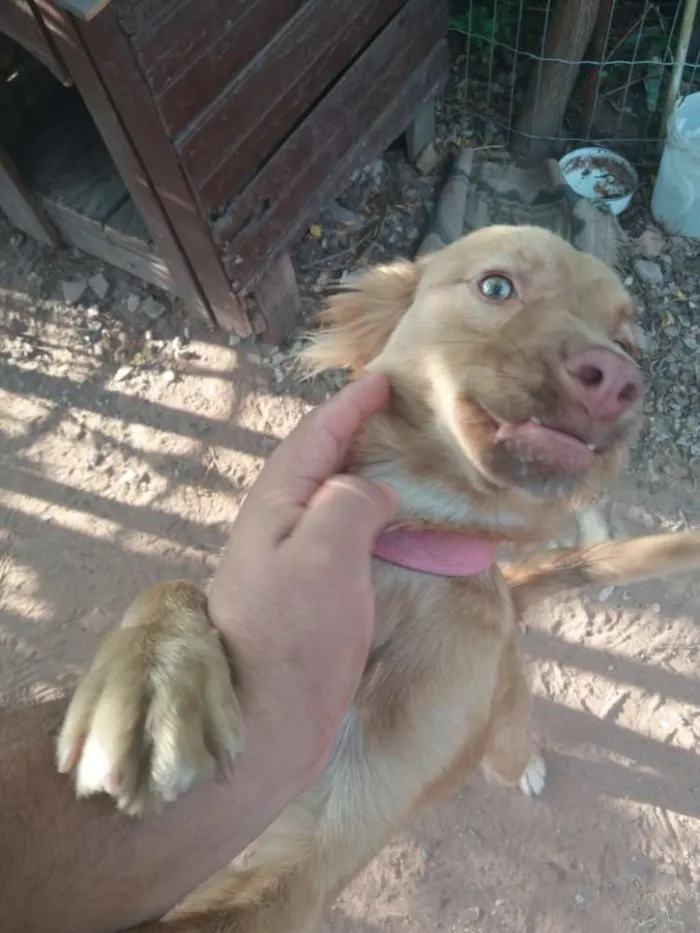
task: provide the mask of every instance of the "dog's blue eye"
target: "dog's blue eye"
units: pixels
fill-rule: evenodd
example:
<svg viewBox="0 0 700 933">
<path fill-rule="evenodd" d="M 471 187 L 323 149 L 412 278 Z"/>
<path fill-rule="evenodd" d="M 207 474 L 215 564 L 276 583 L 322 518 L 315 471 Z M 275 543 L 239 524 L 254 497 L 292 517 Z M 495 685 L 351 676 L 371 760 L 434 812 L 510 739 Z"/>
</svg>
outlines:
<svg viewBox="0 0 700 933">
<path fill-rule="evenodd" d="M 490 300 L 497 301 L 505 301 L 511 298 L 515 295 L 515 288 L 513 284 L 507 277 L 500 275 L 490 275 L 481 280 L 479 284 L 479 288 L 483 295 Z"/>
</svg>

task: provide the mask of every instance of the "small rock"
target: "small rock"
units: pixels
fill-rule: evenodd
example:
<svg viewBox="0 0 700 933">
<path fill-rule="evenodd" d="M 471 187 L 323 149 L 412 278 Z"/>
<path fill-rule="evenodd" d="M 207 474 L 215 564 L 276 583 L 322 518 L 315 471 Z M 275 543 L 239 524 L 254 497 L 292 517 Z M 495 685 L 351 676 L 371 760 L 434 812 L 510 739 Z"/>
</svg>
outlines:
<svg viewBox="0 0 700 933">
<path fill-rule="evenodd" d="M 105 451 L 100 449 L 95 451 L 90 458 L 87 464 L 92 467 L 98 467 L 104 462 L 106 455 Z"/>
<path fill-rule="evenodd" d="M 359 215 L 343 206 L 334 200 L 325 207 L 325 212 L 331 221 L 337 224 L 341 224 L 347 226 L 354 226 L 360 224 L 362 219 Z"/>
<path fill-rule="evenodd" d="M 99 273 L 88 279 L 88 284 L 93 292 L 95 293 L 100 300 L 103 300 L 106 296 L 109 290 L 109 283 L 103 274 Z"/>
<path fill-rule="evenodd" d="M 163 384 L 167 386 L 173 384 L 176 380 L 176 373 L 172 370 L 167 370 L 163 373 L 162 380 Z"/>
<path fill-rule="evenodd" d="M 119 368 L 115 374 L 114 379 L 115 382 L 121 382 L 127 379 L 131 374 L 134 368 L 128 365 L 124 365 Z"/>
<path fill-rule="evenodd" d="M 637 244 L 640 253 L 647 259 L 653 259 L 659 256 L 665 247 L 665 239 L 662 232 L 653 227 L 647 227 L 638 239 Z"/>
<path fill-rule="evenodd" d="M 465 925 L 478 922 L 481 916 L 481 908 L 477 906 L 467 908 L 462 912 L 461 917 L 465 924 Z"/>
<path fill-rule="evenodd" d="M 372 164 L 370 169 L 370 173 L 373 179 L 377 181 L 382 178 L 385 172 L 386 168 L 384 160 L 380 157 L 375 160 Z"/>
<path fill-rule="evenodd" d="M 65 419 L 62 423 L 59 429 L 61 434 L 71 441 L 79 441 L 83 439 L 86 433 L 84 425 L 70 419 Z"/>
<path fill-rule="evenodd" d="M 241 338 L 234 334 L 230 334 L 228 340 L 228 346 L 232 348 L 238 346 L 241 342 Z"/>
<path fill-rule="evenodd" d="M 85 281 L 81 280 L 73 280 L 71 281 L 62 281 L 61 286 L 64 300 L 66 304 L 75 305 L 80 299 L 84 293 L 87 286 Z"/>
<path fill-rule="evenodd" d="M 126 304 L 127 311 L 132 314 L 136 313 L 139 308 L 141 304 L 141 298 L 137 294 L 133 293 L 127 297 Z"/>
<path fill-rule="evenodd" d="M 639 325 L 636 326 L 636 336 L 638 347 L 642 353 L 647 353 L 654 347 L 655 341 L 653 337 Z"/>
<path fill-rule="evenodd" d="M 165 313 L 166 307 L 163 303 L 149 296 L 140 304 L 140 309 L 150 320 L 157 320 Z"/>
<path fill-rule="evenodd" d="M 600 602 L 606 602 L 610 597 L 613 593 L 615 588 L 614 586 L 607 586 L 601 590 L 598 597 Z"/>
<path fill-rule="evenodd" d="M 634 270 L 638 278 L 645 284 L 653 286 L 660 286 L 663 282 L 663 272 L 659 264 L 645 259 L 638 259 L 634 261 Z"/>
<path fill-rule="evenodd" d="M 419 172 L 423 175 L 431 174 L 438 165 L 440 158 L 432 142 L 428 144 L 421 152 L 416 161 L 416 166 Z"/>
</svg>

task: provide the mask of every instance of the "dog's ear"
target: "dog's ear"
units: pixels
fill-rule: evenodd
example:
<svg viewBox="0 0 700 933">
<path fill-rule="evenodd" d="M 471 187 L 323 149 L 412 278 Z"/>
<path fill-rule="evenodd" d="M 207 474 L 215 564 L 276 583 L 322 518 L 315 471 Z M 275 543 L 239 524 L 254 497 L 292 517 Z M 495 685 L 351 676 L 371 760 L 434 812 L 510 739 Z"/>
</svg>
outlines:
<svg viewBox="0 0 700 933">
<path fill-rule="evenodd" d="M 312 375 L 332 368 L 348 368 L 357 374 L 380 353 L 400 320 L 413 302 L 419 276 L 418 264 L 407 261 L 399 261 L 388 265 L 375 267 L 348 284 L 346 290 L 331 297 L 315 321 L 320 328 L 312 337 L 310 345 L 301 353 L 303 365 Z"/>
</svg>

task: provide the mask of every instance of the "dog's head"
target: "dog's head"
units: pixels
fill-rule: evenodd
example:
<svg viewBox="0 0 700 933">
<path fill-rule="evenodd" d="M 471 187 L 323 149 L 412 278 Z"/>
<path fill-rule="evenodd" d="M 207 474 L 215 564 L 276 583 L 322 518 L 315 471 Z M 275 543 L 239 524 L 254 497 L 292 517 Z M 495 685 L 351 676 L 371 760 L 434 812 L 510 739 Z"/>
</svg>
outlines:
<svg viewBox="0 0 700 933">
<path fill-rule="evenodd" d="M 603 262 L 579 251 L 554 234 L 540 228 L 496 226 L 480 230 L 415 263 L 401 262 L 370 270 L 345 293 L 333 297 L 321 318 L 322 328 L 305 356 L 315 370 L 347 366 L 357 375 L 370 369 L 389 372 L 396 395 L 429 421 L 489 484 L 542 496 L 568 496 L 584 485 L 590 488 L 617 470 L 628 442 L 639 421 L 643 391 L 641 372 L 633 358 L 636 351 L 632 301 L 616 275 Z"/>
</svg>

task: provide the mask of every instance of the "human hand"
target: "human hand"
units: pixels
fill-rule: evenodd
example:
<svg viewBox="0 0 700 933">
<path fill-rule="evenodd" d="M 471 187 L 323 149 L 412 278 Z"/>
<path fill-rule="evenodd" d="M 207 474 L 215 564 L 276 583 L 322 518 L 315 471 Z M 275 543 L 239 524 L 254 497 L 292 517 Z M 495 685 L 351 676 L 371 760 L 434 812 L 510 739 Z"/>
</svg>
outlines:
<svg viewBox="0 0 700 933">
<path fill-rule="evenodd" d="M 269 735 L 279 773 L 303 789 L 326 763 L 337 730 L 352 701 L 364 668 L 373 633 L 374 599 L 370 568 L 374 539 L 395 514 L 396 498 L 391 489 L 341 472 L 351 442 L 364 419 L 381 408 L 389 393 L 386 377 L 378 373 L 348 386 L 339 395 L 304 418 L 294 432 L 276 448 L 242 506 L 210 588 L 208 607 L 210 618 L 229 647 L 241 678 L 246 716 L 251 726 Z"/>
</svg>

